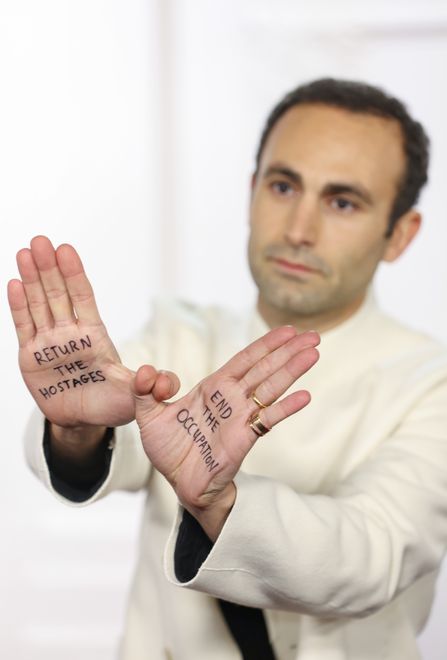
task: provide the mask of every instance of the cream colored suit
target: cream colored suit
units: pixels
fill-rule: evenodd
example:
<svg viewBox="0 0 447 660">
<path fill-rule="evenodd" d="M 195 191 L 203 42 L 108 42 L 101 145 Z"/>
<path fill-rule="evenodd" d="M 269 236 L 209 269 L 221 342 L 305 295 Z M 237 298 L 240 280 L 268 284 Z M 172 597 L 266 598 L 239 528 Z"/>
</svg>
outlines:
<svg viewBox="0 0 447 660">
<path fill-rule="evenodd" d="M 237 478 L 237 501 L 210 555 L 192 581 L 178 587 L 173 570 L 173 552 L 181 511 L 168 484 L 149 464 L 142 449 L 135 423 L 117 430 L 109 476 L 92 500 L 116 489 L 147 489 L 148 494 L 142 532 L 140 556 L 133 584 L 121 654 L 124 660 L 235 660 L 241 657 L 226 629 L 213 596 L 263 608 L 278 660 L 412 660 L 419 657 L 415 640 L 429 614 L 435 580 L 447 543 L 447 352 L 435 342 L 404 327 L 379 312 L 371 298 L 355 316 L 322 336 L 319 364 L 300 380 L 299 386 L 310 390 L 314 399 L 308 407 L 274 429 L 266 438 L 260 439 L 246 459 Z M 179 373 L 184 393 L 243 346 L 268 330 L 257 313 L 242 321 L 218 309 L 199 309 L 177 303 L 159 304 L 150 327 L 137 342 L 122 353 L 124 363 L 133 368 L 147 362 Z M 26 445 L 29 464 L 48 487 L 52 488 L 42 449 L 43 420 L 36 414 L 27 431 Z"/>
</svg>

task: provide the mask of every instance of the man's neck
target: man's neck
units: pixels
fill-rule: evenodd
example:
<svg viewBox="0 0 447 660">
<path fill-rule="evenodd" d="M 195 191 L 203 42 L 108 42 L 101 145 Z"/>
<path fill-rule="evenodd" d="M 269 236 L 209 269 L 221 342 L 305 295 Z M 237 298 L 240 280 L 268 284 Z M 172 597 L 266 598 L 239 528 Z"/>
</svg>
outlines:
<svg viewBox="0 0 447 660">
<path fill-rule="evenodd" d="M 367 295 L 363 294 L 342 308 L 338 308 L 324 311 L 319 314 L 310 315 L 308 316 L 295 314 L 289 310 L 282 310 L 275 308 L 268 304 L 259 297 L 257 307 L 262 318 L 271 329 L 283 325 L 293 325 L 300 332 L 312 330 L 322 333 L 339 325 L 355 314 L 362 305 Z"/>
</svg>

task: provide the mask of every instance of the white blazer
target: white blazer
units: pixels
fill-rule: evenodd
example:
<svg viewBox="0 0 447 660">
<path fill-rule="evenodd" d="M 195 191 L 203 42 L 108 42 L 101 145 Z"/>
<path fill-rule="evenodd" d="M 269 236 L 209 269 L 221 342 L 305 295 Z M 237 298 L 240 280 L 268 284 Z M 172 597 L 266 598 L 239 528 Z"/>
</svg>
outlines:
<svg viewBox="0 0 447 660">
<path fill-rule="evenodd" d="M 241 657 L 224 623 L 214 597 L 264 609 L 269 633 L 279 660 L 409 660 L 419 659 L 416 641 L 431 608 L 434 584 L 447 542 L 447 351 L 435 342 L 381 314 L 370 297 L 361 309 L 347 321 L 322 335 L 319 364 L 299 380 L 299 387 L 311 390 L 313 400 L 307 408 L 282 423 L 253 447 L 236 479 L 237 500 L 210 554 L 192 581 L 179 586 L 173 570 L 173 553 L 182 512 L 169 485 L 150 465 L 142 449 L 136 423 L 116 429 L 110 474 L 89 503 L 116 489 L 147 489 L 148 495 L 143 524 L 139 559 L 132 587 L 120 657 L 125 660 L 236 660 Z M 122 350 L 123 362 L 133 369 L 146 362 L 174 371 L 181 377 L 183 394 L 238 350 L 269 329 L 255 311 L 241 319 L 217 308 L 201 309 L 174 301 L 157 304 L 152 322 L 136 342 Z M 30 466 L 49 489 L 53 490 L 42 449 L 43 419 L 37 412 L 28 426 L 25 448 Z"/>
</svg>

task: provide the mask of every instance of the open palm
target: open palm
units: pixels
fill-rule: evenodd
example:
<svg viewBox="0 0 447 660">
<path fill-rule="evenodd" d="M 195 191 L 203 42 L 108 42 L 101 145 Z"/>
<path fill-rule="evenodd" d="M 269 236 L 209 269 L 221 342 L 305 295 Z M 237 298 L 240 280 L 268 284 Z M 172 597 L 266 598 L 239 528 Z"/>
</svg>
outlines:
<svg viewBox="0 0 447 660">
<path fill-rule="evenodd" d="M 205 507 L 225 489 L 239 469 L 243 460 L 259 437 L 249 423 L 258 412 L 262 425 L 268 429 L 302 408 L 310 401 L 310 394 L 305 391 L 297 391 L 277 401 L 295 381 L 318 360 L 318 352 L 315 347 L 319 342 L 318 334 L 311 332 L 298 335 L 293 327 L 286 326 L 273 330 L 244 349 L 218 370 L 203 380 L 185 396 L 170 404 L 156 401 L 151 393 L 159 375 L 149 366 L 141 367 L 137 372 L 134 385 L 136 396 L 136 419 L 140 428 L 143 446 L 152 464 L 167 478 L 182 503 L 189 507 Z M 265 407 L 260 407 L 252 397 L 253 392 Z"/>
<path fill-rule="evenodd" d="M 100 318 L 91 286 L 86 276 L 80 258 L 72 246 L 63 244 L 56 251 L 47 237 L 39 236 L 31 240 L 31 249 L 25 248 L 18 253 L 17 259 L 21 280 L 12 280 L 8 286 L 8 298 L 19 341 L 19 363 L 25 383 L 45 416 L 52 422 L 60 426 L 95 425 L 115 426 L 126 423 L 134 418 L 134 404 L 130 388 L 134 374 L 122 365 L 117 352 Z"/>
</svg>

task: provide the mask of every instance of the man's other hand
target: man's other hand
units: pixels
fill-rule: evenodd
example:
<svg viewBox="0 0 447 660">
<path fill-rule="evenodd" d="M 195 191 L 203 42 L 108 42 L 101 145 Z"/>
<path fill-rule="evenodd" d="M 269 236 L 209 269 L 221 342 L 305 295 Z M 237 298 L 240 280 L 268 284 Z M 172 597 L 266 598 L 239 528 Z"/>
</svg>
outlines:
<svg viewBox="0 0 447 660">
<path fill-rule="evenodd" d="M 286 418 L 300 410 L 310 402 L 310 394 L 304 390 L 293 392 L 278 400 L 300 376 L 316 363 L 319 356 L 316 346 L 320 343 L 318 333 L 309 332 L 299 335 L 293 327 L 285 326 L 271 331 L 237 354 L 221 368 L 203 380 L 185 396 L 168 405 L 162 399 L 170 397 L 178 388 L 178 381 L 172 374 L 157 372 L 153 367 L 143 366 L 137 372 L 134 383 L 137 422 L 140 429 L 143 446 L 151 462 L 166 478 L 173 488 L 182 504 L 195 516 L 212 539 L 217 537 L 235 498 L 233 479 L 247 454 L 261 435 Z"/>
<path fill-rule="evenodd" d="M 39 235 L 31 241 L 30 248 L 21 249 L 16 256 L 21 279 L 11 280 L 8 285 L 8 298 L 19 342 L 19 362 L 24 381 L 42 412 L 53 424 L 66 428 L 96 426 L 115 426 L 127 423 L 134 418 L 134 403 L 130 387 L 134 374 L 122 365 L 117 352 L 100 318 L 90 283 L 86 276 L 79 256 L 72 246 L 64 244 L 55 249 L 48 238 Z"/>
</svg>

